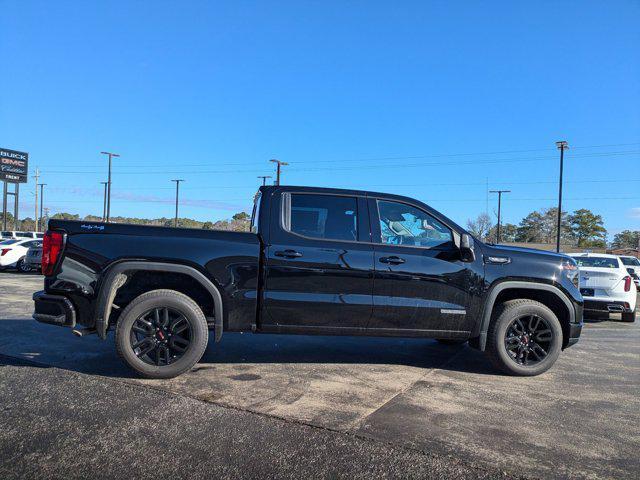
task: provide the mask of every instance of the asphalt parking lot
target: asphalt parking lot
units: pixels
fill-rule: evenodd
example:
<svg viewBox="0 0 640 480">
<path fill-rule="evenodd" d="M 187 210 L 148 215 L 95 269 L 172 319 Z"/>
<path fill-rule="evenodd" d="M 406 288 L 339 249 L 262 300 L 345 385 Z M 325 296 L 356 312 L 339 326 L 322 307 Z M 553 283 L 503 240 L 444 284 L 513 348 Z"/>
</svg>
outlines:
<svg viewBox="0 0 640 480">
<path fill-rule="evenodd" d="M 640 469 L 640 325 L 610 321 L 588 322 L 577 345 L 565 351 L 550 372 L 535 378 L 512 378 L 496 373 L 482 354 L 467 347 L 443 347 L 430 340 L 225 334 L 221 343 L 211 344 L 201 363 L 187 374 L 172 380 L 150 381 L 134 378 L 117 358 L 112 340 L 104 342 L 94 336 L 78 339 L 68 330 L 31 321 L 31 292 L 43 288 L 40 276 L 0 272 L 0 397 L 7 398 L 0 434 L 1 478 L 18 477 L 21 471 L 36 476 L 83 476 L 99 471 L 119 475 L 128 471 L 100 465 L 115 454 L 135 456 L 135 449 L 123 451 L 122 441 L 135 442 L 141 432 L 148 436 L 154 420 L 174 428 L 165 434 L 172 445 L 177 442 L 185 460 L 191 454 L 199 467 L 191 475 L 253 476 L 250 472 L 273 476 L 344 476 L 437 477 L 444 478 L 511 476 L 573 478 L 636 478 Z M 68 464 L 55 458 L 59 446 L 46 443 L 59 439 L 61 430 L 68 433 L 63 442 L 70 449 L 79 444 L 87 456 Z M 230 444 L 229 449 L 209 455 L 202 451 L 202 442 Z M 87 432 L 100 431 L 99 439 L 87 439 Z M 138 454 L 154 442 L 145 439 Z M 131 472 L 145 471 L 134 461 Z M 158 405 L 169 408 L 155 414 Z"/>
</svg>

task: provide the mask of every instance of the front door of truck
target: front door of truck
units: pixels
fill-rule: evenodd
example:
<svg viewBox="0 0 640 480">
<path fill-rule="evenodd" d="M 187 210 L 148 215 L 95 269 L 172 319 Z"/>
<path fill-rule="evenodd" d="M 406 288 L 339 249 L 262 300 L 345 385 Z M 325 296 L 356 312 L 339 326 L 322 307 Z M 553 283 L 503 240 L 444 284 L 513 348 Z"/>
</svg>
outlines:
<svg viewBox="0 0 640 480">
<path fill-rule="evenodd" d="M 469 264 L 460 261 L 460 253 L 454 242 L 454 232 L 447 225 L 419 207 L 398 201 L 370 198 L 369 203 L 375 254 L 374 305 L 370 328 L 377 329 L 403 330 L 412 335 L 438 336 L 436 332 L 443 332 L 445 336 L 459 336 L 471 330 L 470 305 L 472 299 L 470 294 L 478 283 L 479 277 L 475 275 Z"/>
<path fill-rule="evenodd" d="M 373 248 L 369 241 L 370 233 L 366 199 L 358 196 L 321 194 L 290 191 L 280 194 L 271 206 L 270 243 L 265 250 L 265 287 L 263 291 L 263 313 L 261 326 L 266 330 L 318 333 L 345 333 L 366 327 L 372 310 L 373 264 Z"/>
</svg>

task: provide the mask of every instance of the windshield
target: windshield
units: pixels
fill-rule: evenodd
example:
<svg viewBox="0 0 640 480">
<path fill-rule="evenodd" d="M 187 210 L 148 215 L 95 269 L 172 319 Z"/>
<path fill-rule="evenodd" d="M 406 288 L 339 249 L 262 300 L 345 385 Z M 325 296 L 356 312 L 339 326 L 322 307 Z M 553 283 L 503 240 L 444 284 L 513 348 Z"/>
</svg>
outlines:
<svg viewBox="0 0 640 480">
<path fill-rule="evenodd" d="M 13 236 L 11 231 L 2 231 L 1 234 L 2 236 L 9 237 Z"/>
<path fill-rule="evenodd" d="M 619 264 L 617 259 L 613 258 L 601 257 L 574 257 L 579 267 L 585 267 L 608 268 L 619 268 Z"/>
<path fill-rule="evenodd" d="M 624 265 L 631 266 L 640 266 L 640 261 L 636 258 L 625 257 L 621 257 L 621 259 Z"/>
</svg>

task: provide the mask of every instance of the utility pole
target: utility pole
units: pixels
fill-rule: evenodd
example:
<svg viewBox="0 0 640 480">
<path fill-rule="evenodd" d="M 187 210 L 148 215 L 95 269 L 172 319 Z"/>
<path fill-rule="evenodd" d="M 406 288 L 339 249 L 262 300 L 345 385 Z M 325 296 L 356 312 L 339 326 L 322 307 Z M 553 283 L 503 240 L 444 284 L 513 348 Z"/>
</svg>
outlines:
<svg viewBox="0 0 640 480">
<path fill-rule="evenodd" d="M 100 154 L 108 155 L 108 173 L 107 196 L 105 221 L 105 222 L 109 223 L 110 217 L 110 209 L 111 187 L 112 182 L 111 177 L 112 157 L 120 157 L 120 155 L 115 153 L 109 152 L 104 152 L 104 151 Z"/>
<path fill-rule="evenodd" d="M 266 184 L 266 179 L 271 178 L 273 177 L 271 176 L 259 176 L 256 178 L 261 178 L 262 180 L 262 185 L 265 186 Z"/>
<path fill-rule="evenodd" d="M 184 182 L 186 180 L 180 179 L 175 179 L 170 181 L 176 182 L 176 192 L 175 211 L 175 215 L 174 226 L 177 227 L 178 225 L 178 215 L 179 195 L 179 186 L 180 182 Z"/>
<path fill-rule="evenodd" d="M 38 228 L 39 224 L 38 217 L 38 182 L 40 175 L 38 168 L 36 166 L 35 172 L 35 176 L 34 174 L 36 188 L 35 191 L 35 199 L 34 230 L 36 233 L 39 229 Z"/>
<path fill-rule="evenodd" d="M 485 186 L 486 186 L 485 191 L 486 198 L 485 199 L 486 204 L 485 205 L 485 213 L 487 216 L 488 218 L 489 214 L 489 180 L 487 176 Z"/>
<path fill-rule="evenodd" d="M 276 177 L 276 181 L 275 185 L 280 185 L 281 169 L 282 166 L 286 166 L 290 164 L 286 163 L 276 159 L 271 159 L 270 162 L 273 162 L 277 164 Z"/>
<path fill-rule="evenodd" d="M 491 190 L 490 193 L 498 193 L 498 212 L 497 225 L 496 240 L 496 244 L 500 244 L 500 239 L 501 217 L 501 198 L 503 193 L 509 193 L 512 191 L 508 190 Z"/>
<path fill-rule="evenodd" d="M 3 215 L 3 224 L 2 228 L 3 230 L 7 230 L 7 217 L 8 215 L 7 206 L 8 184 L 7 180 L 3 181 L 3 205 L 2 209 Z"/>
<path fill-rule="evenodd" d="M 37 223 L 37 226 L 38 230 L 36 231 L 42 231 L 42 225 L 41 225 L 43 218 L 43 204 L 44 202 L 43 187 L 48 184 L 41 183 L 40 185 L 39 183 L 40 189 L 40 222 Z M 37 188 L 38 184 L 36 184 Z"/>
<path fill-rule="evenodd" d="M 564 150 L 569 148 L 568 141 L 557 141 L 556 144 L 557 147 L 560 151 L 560 163 L 559 186 L 559 198 L 558 202 L 557 223 L 557 231 L 556 252 L 560 253 L 561 235 L 562 204 L 563 173 L 563 164 Z"/>
<path fill-rule="evenodd" d="M 103 204 L 103 209 L 102 220 L 103 222 L 106 220 L 106 216 L 107 196 L 107 188 L 108 182 L 100 182 L 103 186 L 104 184 Z"/>
</svg>

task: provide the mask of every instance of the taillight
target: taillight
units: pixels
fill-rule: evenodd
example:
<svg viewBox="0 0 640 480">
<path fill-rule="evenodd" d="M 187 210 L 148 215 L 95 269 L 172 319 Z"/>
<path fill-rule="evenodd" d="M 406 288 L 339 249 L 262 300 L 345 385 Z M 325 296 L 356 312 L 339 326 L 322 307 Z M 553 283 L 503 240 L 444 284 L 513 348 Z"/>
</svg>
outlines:
<svg viewBox="0 0 640 480">
<path fill-rule="evenodd" d="M 0 256 L 4 256 L 7 252 L 11 251 L 11 248 L 5 248 L 0 250 Z"/>
<path fill-rule="evenodd" d="M 630 291 L 632 282 L 632 278 L 630 276 L 626 276 L 625 278 L 624 276 L 624 291 L 626 292 Z"/>
<path fill-rule="evenodd" d="M 47 231 L 43 239 L 42 264 L 42 273 L 46 276 L 52 275 L 61 253 L 63 246 L 64 238 L 63 233 L 54 231 Z"/>
</svg>

